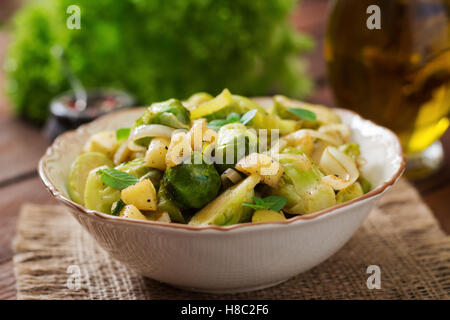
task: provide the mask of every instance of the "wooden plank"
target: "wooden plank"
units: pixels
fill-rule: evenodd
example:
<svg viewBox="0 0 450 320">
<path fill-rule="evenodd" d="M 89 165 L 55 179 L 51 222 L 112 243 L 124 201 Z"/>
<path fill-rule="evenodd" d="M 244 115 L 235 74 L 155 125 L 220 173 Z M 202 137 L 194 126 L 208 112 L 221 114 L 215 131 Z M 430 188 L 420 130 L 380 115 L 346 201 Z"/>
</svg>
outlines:
<svg viewBox="0 0 450 320">
<path fill-rule="evenodd" d="M 0 263 L 12 257 L 11 242 L 14 236 L 19 211 L 23 203 L 30 202 L 30 203 L 55 204 L 56 202 L 50 195 L 47 190 L 43 186 L 38 176 L 9 186 L 0 188 L 0 259 Z"/>
<path fill-rule="evenodd" d="M 0 119 L 0 126 L 2 130 L 0 137 L 0 154 L 2 154 L 0 161 L 0 186 L 3 185 L 17 177 L 23 176 L 36 171 L 38 161 L 45 151 L 48 144 L 47 140 L 41 132 L 40 128 L 29 125 L 18 119 L 9 116 L 5 118 Z"/>
<path fill-rule="evenodd" d="M 423 197 L 423 198 L 433 212 L 440 224 L 442 229 L 448 234 L 450 234 L 450 185 L 448 185 L 444 188 L 440 188 L 431 193 L 430 193 Z"/>
</svg>

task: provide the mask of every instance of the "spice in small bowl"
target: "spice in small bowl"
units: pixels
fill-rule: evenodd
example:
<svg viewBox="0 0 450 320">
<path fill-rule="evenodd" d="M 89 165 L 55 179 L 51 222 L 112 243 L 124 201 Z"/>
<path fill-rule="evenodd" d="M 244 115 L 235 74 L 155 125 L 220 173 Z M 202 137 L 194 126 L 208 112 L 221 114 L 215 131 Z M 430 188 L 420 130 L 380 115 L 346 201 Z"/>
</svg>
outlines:
<svg viewBox="0 0 450 320">
<path fill-rule="evenodd" d="M 57 136 L 66 131 L 75 129 L 82 124 L 89 122 L 107 113 L 114 111 L 131 107 L 135 105 L 135 98 L 126 92 L 112 89 L 99 89 L 87 91 L 86 101 L 77 100 L 75 94 L 71 91 L 62 94 L 53 99 L 50 105 L 50 109 L 51 117 L 46 124 L 45 133 L 52 142 Z"/>
</svg>

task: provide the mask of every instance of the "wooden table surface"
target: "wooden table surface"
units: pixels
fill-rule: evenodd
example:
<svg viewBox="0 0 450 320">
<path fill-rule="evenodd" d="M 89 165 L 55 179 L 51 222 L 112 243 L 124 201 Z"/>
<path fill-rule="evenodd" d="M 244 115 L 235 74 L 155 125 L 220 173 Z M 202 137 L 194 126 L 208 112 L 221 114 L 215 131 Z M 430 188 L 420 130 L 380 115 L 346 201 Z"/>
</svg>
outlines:
<svg viewBox="0 0 450 320">
<path fill-rule="evenodd" d="M 15 299 L 16 295 L 13 269 L 11 243 L 15 233 L 19 210 L 23 203 L 28 202 L 46 204 L 55 203 L 41 184 L 36 171 L 37 162 L 46 149 L 48 143 L 41 133 L 41 129 L 30 125 L 12 116 L 9 105 L 2 91 L 4 81 L 0 74 L 0 150 L 1 154 L 0 163 L 0 299 Z M 324 35 L 326 18 L 327 0 L 303 0 L 299 10 L 294 14 L 293 22 L 297 28 L 310 34 L 317 40 L 316 50 L 308 55 L 310 74 L 315 79 L 317 88 L 314 94 L 308 100 L 317 103 L 321 103 L 332 106 L 334 105 L 331 93 L 326 83 L 326 73 L 322 55 L 323 48 L 322 41 Z M 415 183 L 426 203 L 430 206 L 443 229 L 448 233 L 450 232 L 450 213 L 448 208 L 450 201 L 450 130 L 441 138 L 445 148 L 447 161 L 441 171 L 433 177 L 424 181 Z M 6 35 L 0 33 L 0 66 L 3 59 L 7 40 Z"/>
</svg>

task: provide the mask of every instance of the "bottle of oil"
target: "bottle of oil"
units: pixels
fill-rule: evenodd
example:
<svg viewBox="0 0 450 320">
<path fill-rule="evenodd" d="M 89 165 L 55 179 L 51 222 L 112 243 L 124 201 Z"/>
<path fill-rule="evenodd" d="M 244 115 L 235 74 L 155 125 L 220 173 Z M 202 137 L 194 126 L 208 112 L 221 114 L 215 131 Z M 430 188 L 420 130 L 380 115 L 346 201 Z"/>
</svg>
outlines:
<svg viewBox="0 0 450 320">
<path fill-rule="evenodd" d="M 363 116 L 391 129 L 398 134 L 408 158 L 417 160 L 417 155 L 426 154 L 426 150 L 443 134 L 449 125 L 450 93 L 450 0 L 335 0 L 332 4 L 325 43 L 325 57 L 328 68 L 328 79 L 333 90 L 338 106 L 355 110 Z M 380 29 L 369 29 L 367 23 L 371 15 L 367 10 L 372 4 L 379 7 Z M 411 161 L 409 169 L 420 170 Z"/>
</svg>

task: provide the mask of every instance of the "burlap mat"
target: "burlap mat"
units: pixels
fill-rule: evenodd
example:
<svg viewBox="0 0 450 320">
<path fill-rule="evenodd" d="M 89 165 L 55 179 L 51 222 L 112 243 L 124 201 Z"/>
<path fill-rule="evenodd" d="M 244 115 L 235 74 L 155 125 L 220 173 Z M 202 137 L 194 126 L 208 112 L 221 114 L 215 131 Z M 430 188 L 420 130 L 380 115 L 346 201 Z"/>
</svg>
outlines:
<svg viewBox="0 0 450 320">
<path fill-rule="evenodd" d="M 424 205 L 414 188 L 404 181 L 400 181 L 397 186 L 385 196 L 363 225 L 345 247 L 323 264 L 280 285 L 269 289 L 232 295 L 214 295 L 193 293 L 179 290 L 152 280 L 141 277 L 110 258 L 90 237 L 63 208 L 56 206 L 27 205 L 23 207 L 19 220 L 17 236 L 14 243 L 14 266 L 17 283 L 17 298 L 22 299 L 210 299 L 216 298 L 225 299 L 448 299 L 450 295 L 450 237 L 443 234 L 429 209 Z M 381 269 L 381 289 L 368 289 L 366 282 L 369 276 L 366 272 L 369 265 L 378 265 Z M 78 266 L 81 276 L 80 286 L 77 291 L 74 282 L 69 279 L 74 269 L 68 269 L 70 265 Z"/>
</svg>

